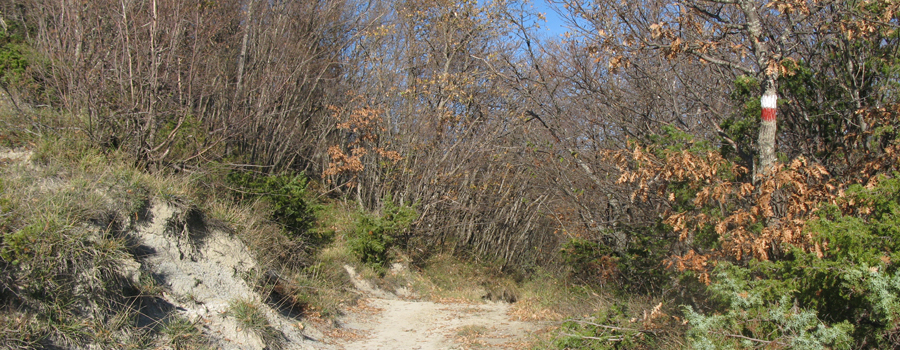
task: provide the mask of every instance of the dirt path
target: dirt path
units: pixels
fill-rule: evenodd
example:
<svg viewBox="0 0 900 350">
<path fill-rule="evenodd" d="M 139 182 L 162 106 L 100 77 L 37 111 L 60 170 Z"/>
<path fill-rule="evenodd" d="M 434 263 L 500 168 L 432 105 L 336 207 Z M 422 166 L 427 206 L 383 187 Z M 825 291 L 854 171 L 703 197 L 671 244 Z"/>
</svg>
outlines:
<svg viewBox="0 0 900 350">
<path fill-rule="evenodd" d="M 344 327 L 359 335 L 356 339 L 338 342 L 345 349 L 417 349 L 421 350 L 436 349 L 466 349 L 470 348 L 493 349 L 516 349 L 522 347 L 530 332 L 540 327 L 536 324 L 511 320 L 507 314 L 511 304 L 503 303 L 440 303 L 424 301 L 403 300 L 390 293 L 382 291 L 359 279 L 351 268 L 347 268 L 358 289 L 367 294 L 359 306 L 351 310 L 340 321 Z"/>
</svg>

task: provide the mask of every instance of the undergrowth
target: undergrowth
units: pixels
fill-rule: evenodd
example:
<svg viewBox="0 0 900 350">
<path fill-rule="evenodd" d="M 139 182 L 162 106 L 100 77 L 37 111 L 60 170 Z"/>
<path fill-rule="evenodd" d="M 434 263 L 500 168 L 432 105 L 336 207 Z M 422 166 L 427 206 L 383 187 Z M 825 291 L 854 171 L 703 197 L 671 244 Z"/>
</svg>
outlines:
<svg viewBox="0 0 900 350">
<path fill-rule="evenodd" d="M 137 271 L 122 269 L 122 262 L 132 259 L 131 246 L 124 232 L 145 207 L 148 193 L 148 179 L 138 172 L 78 142 L 67 142 L 53 135 L 29 140 L 36 144 L 31 161 L 10 162 L 0 169 L 0 201 L 2 208 L 2 245 L 0 249 L 0 275 L 4 283 L 0 296 L 3 307 L 0 313 L 11 329 L 19 329 L 15 336 L 6 333 L 5 343 L 14 348 L 29 348 L 57 344 L 75 347 L 90 343 L 123 348 L 147 342 L 148 330 L 136 327 L 133 321 L 139 310 Z"/>
<path fill-rule="evenodd" d="M 141 327 L 137 321 L 142 303 L 163 293 L 166 288 L 143 271 L 123 272 L 120 261 L 132 259 L 134 248 L 126 233 L 143 215 L 152 197 L 205 211 L 210 219 L 229 227 L 256 255 L 260 271 L 249 279 L 273 306 L 313 317 L 335 318 L 356 299 L 343 265 L 351 265 L 387 289 L 409 288 L 414 295 L 437 301 L 513 301 L 511 316 L 524 321 L 561 322 L 560 337 L 547 333 L 541 347 L 597 347 L 589 338 L 630 339 L 619 344 L 672 345 L 667 332 L 680 329 L 669 304 L 659 308 L 656 298 L 625 299 L 578 280 L 585 278 L 605 278 L 602 269 L 610 266 L 602 258 L 611 253 L 587 241 L 569 246 L 570 266 L 534 268 L 528 274 L 503 271 L 503 263 L 457 253 L 434 254 L 413 264 L 406 254 L 404 240 L 413 233 L 406 231 L 417 215 L 415 206 L 397 204 L 385 197 L 381 210 L 365 213 L 342 201 L 319 201 L 308 189 L 309 180 L 301 174 L 247 175 L 216 167 L 194 174 L 149 173 L 133 164 L 128 156 L 113 149 L 98 149 L 77 132 L 61 133 L 52 129 L 27 129 L 32 132 L 18 134 L 14 145 L 28 145 L 34 151 L 30 162 L 7 162 L 0 170 L 0 227 L 4 236 L 0 252 L 0 278 L 3 284 L 0 320 L 7 331 L 0 332 L 0 341 L 10 348 L 39 348 L 51 345 L 73 347 L 95 344 L 109 348 L 165 346 L 180 349 L 203 349 L 211 344 L 195 323 L 173 315 Z M 265 319 L 260 302 L 235 301 L 229 313 L 272 347 L 282 346 L 283 337 Z M 639 271 L 640 252 L 618 257 L 620 271 Z M 598 333 L 590 324 L 613 324 L 621 330 Z M 60 123 L 58 114 L 37 114 L 36 118 L 50 118 L 44 124 Z M 574 267 L 597 266 L 595 271 L 574 271 Z M 389 270 L 393 262 L 406 269 Z M 229 188 L 228 197 L 216 194 Z"/>
<path fill-rule="evenodd" d="M 114 349 L 161 347 L 180 349 L 202 349 L 211 347 L 209 338 L 194 323 L 173 314 L 157 320 L 142 315 L 145 304 L 161 296 L 165 289 L 158 280 L 132 263 L 139 253 L 130 232 L 145 216 L 152 198 L 205 212 L 209 221 L 226 227 L 246 243 L 257 258 L 259 271 L 276 271 L 290 288 L 291 299 L 320 314 L 338 315 L 341 302 L 345 299 L 345 276 L 332 266 L 325 249 L 321 259 L 313 248 L 316 239 L 330 236 L 336 229 L 316 224 L 323 216 L 330 215 L 324 206 L 308 205 L 304 178 L 300 176 L 276 176 L 255 184 L 264 200 L 238 201 L 218 194 L 229 185 L 217 167 L 198 173 L 149 172 L 129 156 L 113 148 L 96 147 L 78 128 L 69 126 L 71 116 L 36 109 L 23 117 L 18 112 L 3 108 L 0 119 L 4 126 L 0 136 L 6 145 L 31 158 L 0 159 L 0 293 L 0 347 L 16 349 L 96 347 Z M 261 325 L 261 337 L 272 347 L 277 347 L 280 341 Z M 267 288 L 264 280 L 256 280 L 261 291 Z M 285 300 L 271 300 L 277 304 Z"/>
<path fill-rule="evenodd" d="M 396 205 L 390 197 L 384 199 L 380 213 L 370 213 L 362 212 L 357 215 L 356 221 L 347 241 L 349 247 L 361 262 L 376 270 L 383 275 L 390 263 L 389 253 L 398 242 L 399 238 L 418 215 L 414 206 Z"/>
<path fill-rule="evenodd" d="M 226 177 L 227 181 L 232 188 L 233 196 L 240 202 L 259 200 L 267 202 L 272 219 L 282 227 L 283 231 L 293 238 L 302 239 L 313 246 L 319 246 L 329 241 L 331 236 L 322 231 L 314 230 L 315 218 L 311 196 L 307 190 L 308 180 L 303 174 L 284 173 L 280 174 L 263 174 L 241 171 L 232 171 Z"/>
<path fill-rule="evenodd" d="M 490 283 L 497 286 L 514 286 L 515 282 L 509 277 L 502 276 L 491 264 L 480 264 L 464 260 L 448 254 L 437 254 L 414 267 L 422 277 L 414 282 L 415 289 L 422 295 L 433 300 L 455 300 L 480 301 L 488 292 L 484 285 Z"/>
<path fill-rule="evenodd" d="M 605 235 L 623 235 L 625 243 L 618 246 L 599 239 L 573 239 L 560 247 L 557 263 L 509 272 L 504 263 L 457 251 L 423 254 L 413 263 L 405 239 L 422 232 L 408 231 L 418 214 L 415 205 L 398 204 L 386 197 L 377 211 L 363 211 L 344 201 L 318 199 L 305 175 L 297 173 L 249 174 L 218 165 L 196 173 L 148 172 L 126 154 L 92 144 L 77 128 L 65 128 L 65 116 L 41 110 L 25 118 L 5 109 L 1 122 L 13 126 L 0 134 L 6 145 L 31 150 L 31 159 L 3 159 L 0 172 L 0 345 L 14 349 L 98 346 L 102 348 L 172 347 L 178 349 L 206 348 L 211 343 L 194 322 L 170 315 L 149 325 L 137 322 L 143 303 L 166 291 L 147 271 L 129 271 L 122 262 L 134 259 L 134 243 L 127 234 L 144 215 L 152 198 L 191 207 L 230 228 L 254 253 L 260 268 L 249 279 L 266 298 L 262 301 L 234 301 L 229 313 L 273 348 L 282 346 L 283 337 L 266 321 L 263 302 L 307 316 L 335 318 L 357 298 L 343 266 L 350 265 L 388 289 L 409 288 L 412 294 L 435 301 L 502 301 L 514 303 L 509 316 L 526 321 L 550 322 L 558 328 L 537 342 L 537 347 L 567 349 L 753 348 L 891 348 L 900 342 L 900 275 L 898 268 L 900 174 L 885 172 L 862 183 L 841 187 L 839 194 L 806 206 L 785 228 L 803 230 L 804 236 L 764 228 L 764 214 L 726 216 L 733 198 L 752 195 L 734 183 L 738 172 L 725 160 L 702 149 L 702 157 L 669 149 L 653 156 L 685 156 L 702 165 L 723 194 L 713 201 L 709 189 L 677 177 L 666 187 L 663 199 L 680 211 L 646 227 L 622 227 Z M 830 191 L 814 167 L 799 160 L 782 167 L 787 180 L 765 191 L 796 196 Z M 672 246 L 683 247 L 684 255 L 672 257 Z M 819 187 L 808 187 L 799 178 Z"/>
</svg>

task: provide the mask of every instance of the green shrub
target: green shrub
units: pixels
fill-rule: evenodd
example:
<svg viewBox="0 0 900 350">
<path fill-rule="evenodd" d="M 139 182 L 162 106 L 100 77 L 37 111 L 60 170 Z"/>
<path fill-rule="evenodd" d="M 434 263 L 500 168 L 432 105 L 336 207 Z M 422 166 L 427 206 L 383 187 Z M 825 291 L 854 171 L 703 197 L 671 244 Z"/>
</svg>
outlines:
<svg viewBox="0 0 900 350">
<path fill-rule="evenodd" d="M 28 48 L 24 43 L 21 27 L 18 22 L 12 21 L 6 29 L 0 26 L 0 84 L 6 85 L 18 83 L 24 77 L 29 64 L 25 54 Z"/>
<path fill-rule="evenodd" d="M 564 244 L 561 253 L 563 261 L 571 268 L 573 276 L 583 281 L 588 282 L 602 283 L 613 277 L 617 274 L 617 259 L 613 257 L 612 249 L 605 245 L 595 242 L 579 238 L 574 238 Z"/>
<path fill-rule="evenodd" d="M 204 146 L 213 142 L 210 134 L 203 126 L 201 119 L 191 113 L 183 116 L 167 115 L 156 135 L 155 144 L 162 144 L 170 142 L 168 148 L 170 151 L 168 155 L 168 159 L 187 159 L 199 153 Z"/>
<path fill-rule="evenodd" d="M 358 257 L 360 261 L 382 272 L 389 262 L 388 251 L 394 246 L 397 236 L 405 230 L 417 216 L 415 208 L 411 206 L 401 205 L 395 205 L 390 197 L 384 199 L 384 206 L 380 216 L 366 213 L 360 214 L 357 219 L 351 235 L 348 242 L 352 252 Z"/>
<path fill-rule="evenodd" d="M 612 247 L 604 243 L 578 239 L 569 240 L 561 250 L 562 259 L 571 269 L 575 277 L 586 283 L 593 284 L 597 283 L 602 284 L 614 282 L 620 292 L 628 293 L 653 294 L 662 291 L 668 286 L 672 276 L 671 272 L 663 268 L 670 247 L 675 241 L 676 237 L 667 237 L 665 233 L 666 228 L 663 224 L 642 228 L 624 228 L 619 232 L 609 232 L 609 236 L 620 236 L 612 239 L 624 239 L 628 242 L 616 243 L 620 247 Z"/>
<path fill-rule="evenodd" d="M 48 96 L 42 96 L 47 92 L 42 80 L 35 68 L 42 65 L 31 45 L 25 39 L 29 36 L 28 29 L 24 23 L 15 20 L 5 21 L 6 26 L 0 26 L 0 91 L 11 93 L 18 93 L 20 98 L 33 103 L 37 102 L 44 103 L 50 100 Z M 16 97 L 9 96 L 12 102 L 16 105 Z"/>
<path fill-rule="evenodd" d="M 8 43 L 0 47 L 0 83 L 7 84 L 14 84 L 18 82 L 22 79 L 28 66 L 28 62 L 24 54 L 24 47 L 19 44 Z"/>
<path fill-rule="evenodd" d="M 843 202 L 829 205 L 819 210 L 819 218 L 808 223 L 806 230 L 823 249 L 819 254 L 795 248 L 779 261 L 752 261 L 742 266 L 723 262 L 717 266 L 708 289 L 722 306 L 704 314 L 687 307 L 686 316 L 691 325 L 690 339 L 696 348 L 731 348 L 769 344 L 799 349 L 830 348 L 896 348 L 900 324 L 900 271 L 896 264 L 900 254 L 900 180 L 881 177 L 877 186 L 863 187 L 855 184 L 847 190 Z"/>
<path fill-rule="evenodd" d="M 685 312 L 685 318 L 691 326 L 687 334 L 693 348 L 700 349 L 725 349 L 748 348 L 763 346 L 785 347 L 795 349 L 849 349 L 851 345 L 851 333 L 855 328 L 847 321 L 835 323 L 830 325 L 819 318 L 815 309 L 803 307 L 795 297 L 794 281 L 784 280 L 754 278 L 751 269 L 742 268 L 728 263 L 722 263 L 716 268 L 715 281 L 709 288 L 716 299 L 725 305 L 724 310 L 710 315 L 703 315 L 687 305 Z"/>
<path fill-rule="evenodd" d="M 268 202 L 272 208 L 272 219 L 280 225 L 288 233 L 293 237 L 301 237 L 306 239 L 314 245 L 325 243 L 330 239 L 330 235 L 310 230 L 315 222 L 315 218 L 306 189 L 308 182 L 307 178 L 302 174 L 287 173 L 274 175 L 264 175 L 246 172 L 232 172 L 227 177 L 228 181 L 235 187 L 234 195 L 240 200 L 255 199 L 259 198 Z"/>
</svg>

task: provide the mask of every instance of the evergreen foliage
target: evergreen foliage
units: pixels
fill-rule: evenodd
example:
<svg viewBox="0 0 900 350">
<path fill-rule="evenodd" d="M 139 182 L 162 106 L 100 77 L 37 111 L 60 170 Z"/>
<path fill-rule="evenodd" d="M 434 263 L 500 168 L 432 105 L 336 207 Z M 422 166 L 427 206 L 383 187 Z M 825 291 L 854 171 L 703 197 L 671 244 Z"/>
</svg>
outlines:
<svg viewBox="0 0 900 350">
<path fill-rule="evenodd" d="M 359 213 L 348 242 L 351 249 L 361 262 L 373 267 L 377 271 L 384 272 L 390 262 L 389 255 L 390 249 L 396 245 L 400 234 L 404 232 L 418 215 L 414 206 L 400 205 L 394 204 L 391 196 L 384 199 L 383 208 L 380 215 L 365 213 Z"/>
<path fill-rule="evenodd" d="M 0 84 L 9 85 L 19 83 L 23 78 L 29 65 L 26 55 L 28 47 L 25 43 L 21 24 L 17 22 L 12 22 L 6 27 L 0 27 Z"/>
<path fill-rule="evenodd" d="M 308 179 L 302 174 L 287 173 L 272 175 L 264 175 L 247 172 L 233 172 L 228 175 L 228 180 L 235 188 L 233 195 L 240 200 L 262 199 L 271 205 L 272 219 L 278 223 L 292 237 L 302 238 L 315 245 L 322 244 L 331 239 L 330 234 L 311 230 L 315 221 L 315 215 L 307 191 Z"/>
<path fill-rule="evenodd" d="M 723 262 L 716 270 L 714 281 L 709 287 L 712 294 L 724 306 L 722 311 L 709 315 L 699 313 L 689 306 L 685 307 L 685 317 L 691 327 L 686 333 L 693 347 L 699 349 L 726 349 L 749 348 L 764 345 L 785 346 L 796 349 L 820 349 L 824 348 L 847 349 L 851 348 L 850 333 L 855 329 L 849 322 L 845 321 L 830 325 L 820 320 L 817 315 L 817 310 L 804 307 L 794 298 L 790 280 L 768 279 L 753 278 L 750 270 Z"/>
</svg>

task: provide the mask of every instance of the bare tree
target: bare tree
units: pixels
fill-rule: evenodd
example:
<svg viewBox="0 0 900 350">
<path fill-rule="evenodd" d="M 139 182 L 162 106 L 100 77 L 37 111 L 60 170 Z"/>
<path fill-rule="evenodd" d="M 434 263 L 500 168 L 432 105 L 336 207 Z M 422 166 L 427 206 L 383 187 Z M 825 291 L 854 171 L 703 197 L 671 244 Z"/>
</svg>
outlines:
<svg viewBox="0 0 900 350">
<path fill-rule="evenodd" d="M 220 159 L 262 165 L 273 171 L 290 168 L 315 169 L 325 151 L 319 139 L 334 125 L 325 111 L 327 105 L 341 104 L 344 55 L 355 39 L 358 28 L 365 26 L 358 4 L 341 0 L 328 0 L 301 2 L 203 2 L 198 5 L 168 0 L 146 0 L 96 1 L 85 4 L 62 1 L 36 1 L 27 9 L 36 26 L 35 49 L 50 64 L 37 68 L 49 84 L 49 99 L 54 105 L 87 115 L 86 130 L 98 144 L 119 145 L 130 150 L 144 164 L 177 167 Z"/>
<path fill-rule="evenodd" d="M 844 105 L 846 100 L 854 100 L 858 109 L 865 100 L 876 98 L 864 61 L 868 60 L 870 69 L 873 55 L 886 58 L 891 52 L 876 50 L 862 42 L 872 42 L 861 38 L 879 37 L 876 41 L 892 40 L 883 36 L 892 25 L 882 26 L 876 23 L 889 23 L 857 4 L 834 1 L 782 1 L 764 2 L 749 0 L 688 0 L 684 1 L 642 1 L 638 2 L 596 1 L 592 2 L 562 1 L 571 24 L 578 28 L 577 34 L 613 68 L 635 65 L 642 55 L 657 55 L 672 60 L 684 58 L 707 65 L 719 67 L 720 83 L 729 83 L 742 74 L 758 82 L 755 93 L 757 101 L 765 100 L 773 103 L 779 92 L 792 98 L 776 104 L 775 108 L 784 110 L 790 133 L 778 137 L 775 119 L 759 121 L 757 144 L 759 159 L 753 174 L 758 174 L 774 163 L 776 140 L 787 144 L 786 150 L 792 151 L 806 142 L 792 135 L 803 134 L 816 138 L 835 138 L 828 135 L 809 133 L 809 130 L 821 130 L 805 110 L 815 110 L 813 104 L 800 108 L 809 97 L 801 94 L 815 94 L 819 105 Z M 840 80 L 806 89 L 797 89 L 799 76 L 806 74 L 803 70 L 816 67 L 822 72 L 833 70 L 832 77 L 841 76 Z M 845 62 L 840 69 L 823 57 L 840 57 Z M 861 125 L 849 111 L 840 118 L 852 124 Z M 837 84 L 843 91 L 839 93 L 829 92 L 828 84 Z M 738 147 L 746 146 L 721 133 L 725 140 Z M 865 49 L 856 54 L 847 55 L 853 46 Z M 827 73 L 813 79 L 826 79 Z M 700 85 L 690 85 L 687 89 L 695 89 Z M 785 88 L 778 85 L 786 83 L 792 86 Z M 817 84 L 811 79 L 803 84 Z M 731 90 L 728 85 L 716 87 Z M 840 44 L 844 49 L 833 50 Z M 703 109 L 714 114 L 714 109 Z"/>
</svg>

